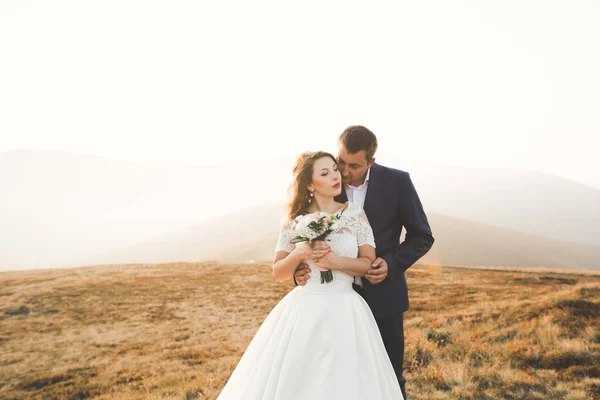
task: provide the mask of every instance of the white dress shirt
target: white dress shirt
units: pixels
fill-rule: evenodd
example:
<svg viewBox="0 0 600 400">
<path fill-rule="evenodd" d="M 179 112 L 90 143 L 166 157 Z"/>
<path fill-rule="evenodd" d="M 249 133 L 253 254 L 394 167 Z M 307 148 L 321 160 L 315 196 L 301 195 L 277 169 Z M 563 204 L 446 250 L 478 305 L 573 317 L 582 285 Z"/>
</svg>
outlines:
<svg viewBox="0 0 600 400">
<path fill-rule="evenodd" d="M 348 199 L 351 202 L 359 204 L 363 209 L 365 202 L 370 174 L 370 169 L 369 167 L 364 181 L 361 185 L 357 186 L 345 185 L 345 188 Z"/>
<path fill-rule="evenodd" d="M 357 186 L 345 185 L 346 194 L 349 201 L 358 204 L 363 208 L 365 202 L 370 174 L 370 169 L 369 167 L 364 181 L 361 185 Z M 363 286 L 361 277 L 355 277 L 354 280 L 357 285 Z"/>
</svg>

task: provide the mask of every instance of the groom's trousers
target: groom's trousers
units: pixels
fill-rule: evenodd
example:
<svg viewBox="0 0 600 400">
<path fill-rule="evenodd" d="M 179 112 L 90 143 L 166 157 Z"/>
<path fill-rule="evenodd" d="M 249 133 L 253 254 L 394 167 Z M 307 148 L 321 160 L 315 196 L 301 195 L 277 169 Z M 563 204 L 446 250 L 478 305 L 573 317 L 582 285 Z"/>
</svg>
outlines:
<svg viewBox="0 0 600 400">
<path fill-rule="evenodd" d="M 405 379 L 403 375 L 404 347 L 403 316 L 401 313 L 400 316 L 386 318 L 376 319 L 385 347 L 398 380 L 404 399 L 406 399 L 405 384 Z"/>
</svg>

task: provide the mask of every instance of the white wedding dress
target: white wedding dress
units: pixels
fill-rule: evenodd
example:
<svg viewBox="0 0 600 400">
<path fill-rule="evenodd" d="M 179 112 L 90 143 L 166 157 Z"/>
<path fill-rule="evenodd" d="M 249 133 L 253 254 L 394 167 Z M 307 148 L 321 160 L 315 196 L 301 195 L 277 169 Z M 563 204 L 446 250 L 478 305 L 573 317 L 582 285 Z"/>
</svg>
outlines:
<svg viewBox="0 0 600 400">
<path fill-rule="evenodd" d="M 370 308 L 361 296 L 352 289 L 353 277 L 335 269 L 332 282 L 321 284 L 320 271 L 311 267 L 311 278 L 304 287 L 296 287 L 279 302 L 265 319 L 218 398 L 225 400 L 401 400 L 402 396 L 399 385 Z M 360 205 L 350 203 L 342 214 L 338 231 L 329 235 L 327 239 L 336 255 L 357 258 L 359 246 L 366 244 L 375 245 L 372 230 Z M 286 224 L 281 231 L 276 251 L 291 251 L 292 231 Z"/>
</svg>

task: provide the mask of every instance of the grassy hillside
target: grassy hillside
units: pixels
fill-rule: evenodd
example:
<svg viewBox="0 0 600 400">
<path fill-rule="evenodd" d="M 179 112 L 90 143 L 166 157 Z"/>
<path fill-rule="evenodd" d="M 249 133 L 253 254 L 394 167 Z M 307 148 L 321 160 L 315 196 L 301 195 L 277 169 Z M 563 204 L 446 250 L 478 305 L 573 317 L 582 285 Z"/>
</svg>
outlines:
<svg viewBox="0 0 600 400">
<path fill-rule="evenodd" d="M 0 399 L 213 399 L 217 395 L 262 321 L 277 301 L 291 289 L 291 284 L 277 284 L 271 280 L 269 264 L 179 264 L 110 266 L 57 270 L 0 273 Z M 415 266 L 408 271 L 412 309 L 405 315 L 407 377 L 409 394 L 415 399 L 600 399 L 600 276 L 591 274 L 485 270 L 477 269 Z"/>
</svg>

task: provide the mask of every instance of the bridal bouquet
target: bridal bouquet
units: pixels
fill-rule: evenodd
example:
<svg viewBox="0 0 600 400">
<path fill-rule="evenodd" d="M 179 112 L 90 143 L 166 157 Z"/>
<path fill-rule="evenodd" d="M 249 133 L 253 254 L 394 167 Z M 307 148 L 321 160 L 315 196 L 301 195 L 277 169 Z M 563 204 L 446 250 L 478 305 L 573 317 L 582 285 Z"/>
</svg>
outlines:
<svg viewBox="0 0 600 400">
<path fill-rule="evenodd" d="M 339 219 L 337 215 L 331 214 L 324 212 L 316 212 L 311 214 L 301 215 L 295 218 L 293 226 L 294 233 L 296 236 L 290 242 L 294 244 L 308 243 L 312 248 L 315 241 L 323 240 L 331 233 L 336 231 L 339 227 Z M 321 283 L 329 283 L 334 279 L 331 270 L 325 270 L 321 269 Z"/>
</svg>

